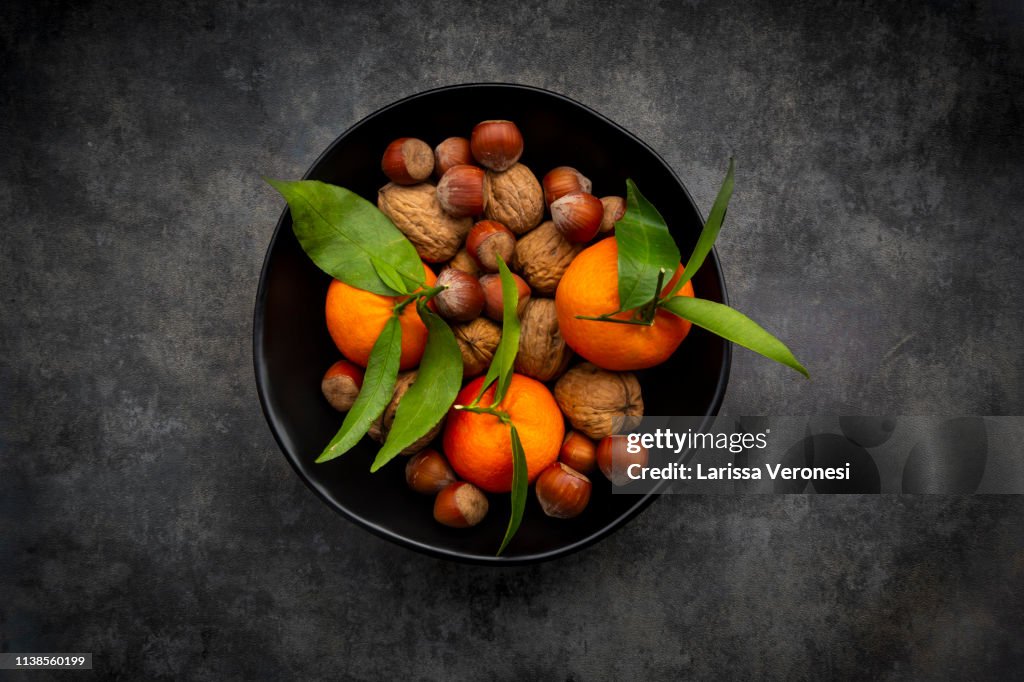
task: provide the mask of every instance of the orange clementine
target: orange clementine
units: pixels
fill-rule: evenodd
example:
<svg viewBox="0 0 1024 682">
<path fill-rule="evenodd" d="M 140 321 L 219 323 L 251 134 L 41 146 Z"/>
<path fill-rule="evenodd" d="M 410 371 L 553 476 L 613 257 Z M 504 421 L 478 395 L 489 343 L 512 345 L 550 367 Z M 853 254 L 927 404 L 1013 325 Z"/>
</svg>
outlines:
<svg viewBox="0 0 1024 682">
<path fill-rule="evenodd" d="M 381 295 L 355 288 L 338 280 L 332 280 L 326 298 L 326 321 L 330 336 L 341 353 L 352 362 L 365 367 L 374 344 L 392 313 L 393 307 L 402 298 Z M 419 363 L 427 341 L 427 329 L 420 319 L 414 304 L 409 304 L 402 312 L 399 319 L 402 332 L 400 368 L 404 370 L 413 368 Z M 437 278 L 429 267 L 424 265 L 427 286 L 432 286 Z"/>
<path fill-rule="evenodd" d="M 451 465 L 460 477 L 489 492 L 510 492 L 512 483 L 513 463 L 510 430 L 497 416 L 452 409 L 449 413 L 443 438 L 443 447 Z M 532 482 L 543 470 L 557 459 L 564 435 L 564 421 L 555 399 L 544 384 L 525 375 L 513 374 L 507 393 L 498 407 L 508 413 L 518 432 L 527 461 L 528 478 Z M 462 389 L 454 404 L 468 405 L 475 399 L 483 384 L 485 377 L 478 377 Z M 480 399 L 479 406 L 486 407 L 492 405 L 495 389 L 493 384 Z"/>
<path fill-rule="evenodd" d="M 617 243 L 614 237 L 608 237 L 578 254 L 564 274 L 556 291 L 556 308 L 560 331 L 567 344 L 580 355 L 594 364 L 605 369 L 619 371 L 647 368 L 664 362 L 678 347 L 690 330 L 692 323 L 663 310 L 657 310 L 652 326 L 632 325 L 580 319 L 576 316 L 599 316 L 619 309 Z M 694 297 L 693 283 L 687 282 L 676 295 Z M 683 271 L 681 264 L 661 295 L 666 295 Z M 632 310 L 613 316 L 620 319 L 630 319 Z"/>
</svg>

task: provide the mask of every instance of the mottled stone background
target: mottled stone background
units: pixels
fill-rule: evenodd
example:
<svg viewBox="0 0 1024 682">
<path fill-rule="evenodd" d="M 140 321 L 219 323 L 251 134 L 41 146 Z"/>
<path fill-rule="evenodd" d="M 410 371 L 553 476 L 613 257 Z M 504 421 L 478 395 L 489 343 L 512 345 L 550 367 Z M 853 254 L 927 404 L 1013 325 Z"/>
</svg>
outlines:
<svg viewBox="0 0 1024 682">
<path fill-rule="evenodd" d="M 220 3 L 22 2 L 1 10 L 0 170 L 0 651 L 94 651 L 97 674 L 127 679 L 359 679 L 768 677 L 1001 678 L 1024 666 L 1024 499 L 1018 497 L 664 498 L 607 541 L 559 562 L 505 571 L 428 559 L 373 537 L 333 513 L 303 486 L 278 451 L 259 410 L 251 366 L 251 312 L 260 265 L 282 203 L 258 176 L 299 176 L 336 135 L 376 108 L 425 88 L 468 81 L 510 81 L 546 87 L 580 100 L 626 126 L 662 153 L 707 210 L 732 152 L 738 159 L 738 185 L 720 251 L 734 304 L 770 324 L 811 368 L 813 381 L 738 350 L 725 409 L 734 414 L 1024 414 L 1024 143 L 1024 12 L 1017 1 L 850 2 L 513 3 L 402 2 L 294 3 L 267 1 Z"/>
</svg>

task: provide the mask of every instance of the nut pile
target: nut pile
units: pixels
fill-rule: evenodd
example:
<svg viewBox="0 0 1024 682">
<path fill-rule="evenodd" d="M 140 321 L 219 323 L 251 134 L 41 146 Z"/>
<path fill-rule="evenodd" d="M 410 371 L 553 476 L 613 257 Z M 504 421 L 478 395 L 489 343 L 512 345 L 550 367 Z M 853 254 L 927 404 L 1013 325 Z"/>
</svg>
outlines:
<svg viewBox="0 0 1024 682">
<path fill-rule="evenodd" d="M 435 310 L 451 324 L 463 358 L 464 376 L 467 380 L 486 372 L 502 335 L 502 289 L 498 271 L 499 258 L 510 265 L 519 291 L 520 342 L 514 371 L 552 386 L 556 402 L 572 429 L 566 434 L 558 459 L 536 478 L 535 492 L 542 509 L 551 518 L 573 518 L 583 511 L 591 498 L 591 478 L 598 469 L 617 486 L 627 482 L 619 469 L 631 462 L 646 463 L 647 452 L 627 456 L 621 437 L 611 435 L 615 418 L 638 419 L 644 414 L 639 382 L 631 372 L 611 372 L 586 362 L 573 365 L 573 352 L 561 336 L 553 297 L 563 274 L 588 242 L 611 235 L 626 209 L 623 197 L 592 195 L 592 181 L 575 168 L 560 166 L 549 170 L 540 181 L 531 169 L 519 162 L 525 145 L 522 134 L 513 121 L 491 120 L 476 124 L 469 138 L 449 137 L 433 148 L 416 138 L 397 138 L 384 151 L 381 167 L 390 182 L 379 190 L 377 206 L 413 244 L 422 261 L 440 266 L 436 284 L 447 287 L 434 298 Z M 443 454 L 431 446 L 443 422 L 402 454 L 411 455 L 404 472 L 411 490 L 435 497 L 434 518 L 444 525 L 463 529 L 478 524 L 488 512 L 488 497 L 472 483 L 459 481 Z M 349 410 L 361 386 L 362 370 L 343 359 L 329 369 L 322 382 L 323 393 L 333 408 Z M 415 370 L 400 374 L 392 400 L 370 431 L 371 437 L 384 440 L 403 395 L 415 379 Z"/>
</svg>

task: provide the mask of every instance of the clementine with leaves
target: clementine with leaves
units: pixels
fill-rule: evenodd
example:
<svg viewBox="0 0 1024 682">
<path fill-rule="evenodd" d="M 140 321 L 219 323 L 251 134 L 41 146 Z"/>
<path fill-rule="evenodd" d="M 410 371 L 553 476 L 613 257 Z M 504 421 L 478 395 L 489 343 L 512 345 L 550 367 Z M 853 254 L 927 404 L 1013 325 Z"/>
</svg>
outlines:
<svg viewBox="0 0 1024 682">
<path fill-rule="evenodd" d="M 577 255 L 563 276 L 556 291 L 556 308 L 560 331 L 567 344 L 577 353 L 594 364 L 607 370 L 624 371 L 652 367 L 667 360 L 691 330 L 691 322 L 662 309 L 657 310 L 652 325 L 628 324 L 580 319 L 576 316 L 596 317 L 619 310 L 618 246 L 614 236 L 598 242 Z M 684 270 L 680 264 L 672 279 L 659 294 L 666 297 Z M 693 283 L 687 282 L 675 296 L 694 296 Z M 618 320 L 630 320 L 634 311 L 625 311 L 611 317 Z"/>
</svg>

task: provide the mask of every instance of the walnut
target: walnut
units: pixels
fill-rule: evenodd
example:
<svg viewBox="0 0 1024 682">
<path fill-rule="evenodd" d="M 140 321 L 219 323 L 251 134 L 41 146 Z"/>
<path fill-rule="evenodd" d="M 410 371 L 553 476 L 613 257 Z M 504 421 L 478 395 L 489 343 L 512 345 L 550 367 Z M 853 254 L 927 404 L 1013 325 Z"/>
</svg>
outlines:
<svg viewBox="0 0 1024 682">
<path fill-rule="evenodd" d="M 389 183 L 378 191 L 378 207 L 411 242 L 422 259 L 429 262 L 442 262 L 454 258 L 473 224 L 472 218 L 455 218 L 445 213 L 437 199 L 434 186 L 428 183 L 406 186 Z"/>
<path fill-rule="evenodd" d="M 465 272 L 470 275 L 477 276 L 481 273 L 479 266 L 465 248 L 459 250 L 447 265 L 447 267 Z"/>
<path fill-rule="evenodd" d="M 368 432 L 371 437 L 379 442 L 384 442 L 393 424 L 398 407 L 402 398 L 415 381 L 417 376 L 417 371 L 413 370 L 398 374 L 392 398 L 382 414 L 371 425 Z M 429 432 L 400 452 L 404 455 L 411 455 L 417 453 L 429 444 L 440 432 L 444 423 L 443 417 Z"/>
<path fill-rule="evenodd" d="M 464 368 L 464 377 L 468 378 L 483 373 L 489 366 L 501 337 L 501 327 L 488 319 L 480 317 L 469 322 L 454 326 L 453 331 L 463 356 Z"/>
<path fill-rule="evenodd" d="M 548 381 L 557 377 L 566 369 L 572 353 L 559 332 L 555 303 L 552 299 L 540 298 L 531 298 L 521 317 L 521 333 L 518 352 L 515 362 L 515 371 L 542 381 Z"/>
<path fill-rule="evenodd" d="M 503 172 L 487 171 L 486 198 L 486 218 L 500 222 L 517 235 L 524 234 L 538 225 L 542 220 L 545 208 L 543 191 L 536 177 L 530 169 L 524 165 L 518 163 Z"/>
<path fill-rule="evenodd" d="M 612 434 L 616 428 L 620 430 L 636 427 L 643 415 L 643 404 L 639 382 L 632 372 L 613 372 L 601 369 L 589 363 L 583 363 L 567 371 L 556 384 L 554 394 L 560 408 L 575 429 L 596 440 Z M 618 422 L 617 418 L 624 418 L 624 422 Z"/>
<path fill-rule="evenodd" d="M 562 276 L 574 258 L 583 248 L 583 244 L 573 244 L 564 238 L 552 221 L 546 221 L 537 228 L 524 236 L 517 242 L 512 261 L 512 267 L 518 271 L 534 292 L 541 294 L 553 294 Z"/>
</svg>

